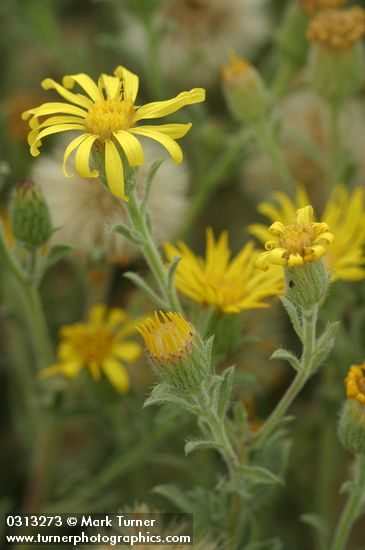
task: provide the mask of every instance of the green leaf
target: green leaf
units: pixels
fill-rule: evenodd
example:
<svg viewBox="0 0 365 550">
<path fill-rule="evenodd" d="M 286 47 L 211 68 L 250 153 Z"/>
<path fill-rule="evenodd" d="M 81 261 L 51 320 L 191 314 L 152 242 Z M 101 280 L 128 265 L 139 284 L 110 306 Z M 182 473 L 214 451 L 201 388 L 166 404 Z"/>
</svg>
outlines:
<svg viewBox="0 0 365 550">
<path fill-rule="evenodd" d="M 56 245 L 52 247 L 45 261 L 45 270 L 49 268 L 63 258 L 72 252 L 74 248 L 71 246 L 67 245 L 63 245 L 59 244 L 61 245 Z"/>
<path fill-rule="evenodd" d="M 291 352 L 287 350 L 280 348 L 276 350 L 275 350 L 273 354 L 271 355 L 270 360 L 275 359 L 287 361 L 297 372 L 301 372 L 301 365 L 299 359 Z"/>
<path fill-rule="evenodd" d="M 231 366 L 225 370 L 222 374 L 222 381 L 220 385 L 220 390 L 217 410 L 218 418 L 223 420 L 226 412 L 229 406 L 233 385 L 235 371 L 235 367 Z"/>
<path fill-rule="evenodd" d="M 154 493 L 164 497 L 175 505 L 179 509 L 183 512 L 187 513 L 191 513 L 191 502 L 180 489 L 173 485 L 166 484 L 162 485 L 159 485 L 153 488 L 152 491 Z"/>
<path fill-rule="evenodd" d="M 245 480 L 256 485 L 259 484 L 278 484 L 283 485 L 283 481 L 277 476 L 270 471 L 265 468 L 257 466 L 251 466 L 247 465 L 241 467 L 240 470 L 241 475 L 243 476 Z"/>
<path fill-rule="evenodd" d="M 317 341 L 315 348 L 313 352 L 312 367 L 314 369 L 320 366 L 325 360 L 328 356 L 332 349 L 334 345 L 337 332 L 340 326 L 340 321 L 332 323 L 327 323 L 326 327 L 323 333 Z"/>
<path fill-rule="evenodd" d="M 241 401 L 237 401 L 234 406 L 233 413 L 235 422 L 237 426 L 238 431 L 242 434 L 246 434 L 249 430 L 248 416 L 246 408 L 242 402 Z"/>
<path fill-rule="evenodd" d="M 139 245 L 143 243 L 143 238 L 138 232 L 133 229 L 131 229 L 124 225 L 124 224 L 119 223 L 109 226 L 107 230 L 107 234 L 110 235 L 115 232 L 116 233 L 120 234 L 126 238 L 128 240 L 134 243 Z"/>
<path fill-rule="evenodd" d="M 127 272 L 122 275 L 126 278 L 131 281 L 159 308 L 164 310 L 168 309 L 168 306 L 163 299 L 159 297 L 155 291 L 147 284 L 145 280 L 140 277 L 137 273 L 131 272 Z"/>
<path fill-rule="evenodd" d="M 158 383 L 152 390 L 151 394 L 146 400 L 143 407 L 159 404 L 166 403 L 172 403 L 180 407 L 193 413 L 197 412 L 197 408 L 192 403 L 189 399 L 189 396 L 185 396 L 180 392 L 178 395 L 175 390 L 171 388 L 171 386 L 166 383 Z"/>
<path fill-rule="evenodd" d="M 152 165 L 148 173 L 145 187 L 145 191 L 141 205 L 141 211 L 144 216 L 147 211 L 148 202 L 150 194 L 155 175 L 163 162 L 163 158 L 159 160 L 155 161 Z"/>
<path fill-rule="evenodd" d="M 308 524 L 316 530 L 320 535 L 326 539 L 328 538 L 330 533 L 328 524 L 326 520 L 322 517 L 317 514 L 313 513 L 308 513 L 300 516 L 300 520 Z"/>
<path fill-rule="evenodd" d="M 287 313 L 292 323 L 294 329 L 296 333 L 301 341 L 303 340 L 303 334 L 302 323 L 297 309 L 293 303 L 285 296 L 280 297 L 281 302 Z"/>
<path fill-rule="evenodd" d="M 168 288 L 169 292 L 172 292 L 174 288 L 174 280 L 177 268 L 181 258 L 180 256 L 174 256 L 172 260 L 167 272 L 167 280 Z"/>
<path fill-rule="evenodd" d="M 218 449 L 221 447 L 217 443 L 212 440 L 205 440 L 193 439 L 188 441 L 187 441 L 184 448 L 185 454 L 186 455 L 187 455 L 197 450 L 208 449 L 215 448 L 213 449 Z"/>
</svg>

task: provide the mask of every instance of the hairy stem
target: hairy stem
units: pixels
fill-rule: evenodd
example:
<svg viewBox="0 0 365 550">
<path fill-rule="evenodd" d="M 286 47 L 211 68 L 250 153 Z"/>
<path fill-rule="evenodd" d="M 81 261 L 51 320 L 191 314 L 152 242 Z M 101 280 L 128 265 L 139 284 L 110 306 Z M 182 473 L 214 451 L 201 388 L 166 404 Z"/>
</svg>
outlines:
<svg viewBox="0 0 365 550">
<path fill-rule="evenodd" d="M 365 493 L 365 455 L 358 455 L 356 458 L 356 466 L 354 479 L 352 488 L 346 504 L 341 516 L 334 538 L 331 550 L 344 550 L 351 532 L 353 525 L 360 515 Z"/>
<path fill-rule="evenodd" d="M 316 334 L 316 327 L 318 307 L 316 304 L 311 309 L 302 311 L 303 327 L 303 347 L 301 359 L 301 368 L 295 377 L 293 381 L 269 417 L 258 432 L 255 440 L 256 444 L 265 440 L 272 432 L 280 421 L 285 415 L 291 405 L 306 383 L 311 374 L 311 367 L 313 352 L 315 346 Z"/>
</svg>

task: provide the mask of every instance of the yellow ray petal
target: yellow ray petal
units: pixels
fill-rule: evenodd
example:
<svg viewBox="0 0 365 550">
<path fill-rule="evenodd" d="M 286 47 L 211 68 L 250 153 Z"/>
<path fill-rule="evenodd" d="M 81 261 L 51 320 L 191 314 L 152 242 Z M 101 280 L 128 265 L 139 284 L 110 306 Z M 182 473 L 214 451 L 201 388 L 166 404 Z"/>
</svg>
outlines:
<svg viewBox="0 0 365 550">
<path fill-rule="evenodd" d="M 83 73 L 72 75 L 67 75 L 64 77 L 62 82 L 64 87 L 68 89 L 72 89 L 76 83 L 89 95 L 94 102 L 100 99 L 99 91 L 97 86 L 95 82 L 87 75 Z"/>
<path fill-rule="evenodd" d="M 33 156 L 39 156 L 39 148 L 42 144 L 41 139 L 49 135 L 70 130 L 85 130 L 85 127 L 83 125 L 75 124 L 64 124 L 62 125 L 58 125 L 47 128 L 38 133 L 35 133 L 31 144 L 30 151 Z"/>
<path fill-rule="evenodd" d="M 117 360 L 109 358 L 103 361 L 102 366 L 103 371 L 108 378 L 112 385 L 121 393 L 126 393 L 130 387 L 129 378 L 128 374 L 126 370 Z"/>
<path fill-rule="evenodd" d="M 78 116 L 85 118 L 88 112 L 79 107 L 67 103 L 57 102 L 51 102 L 43 104 L 39 107 L 28 110 L 22 113 L 22 120 L 28 120 L 32 115 L 37 117 L 44 116 L 51 114 L 59 113 L 70 114 Z"/>
<path fill-rule="evenodd" d="M 77 376 L 82 368 L 82 363 L 76 360 L 74 361 L 66 361 L 61 363 L 57 363 L 40 371 L 38 375 L 40 379 L 49 378 L 47 377 L 59 374 L 64 375 L 68 377 L 73 378 Z"/>
<path fill-rule="evenodd" d="M 114 72 L 115 76 L 122 80 L 123 80 L 123 99 L 128 99 L 134 103 L 136 99 L 138 91 L 139 85 L 139 79 L 137 75 L 129 71 L 125 68 L 119 65 Z"/>
<path fill-rule="evenodd" d="M 112 353 L 118 358 L 128 362 L 132 362 L 136 361 L 141 354 L 142 350 L 140 346 L 133 342 L 123 342 L 125 343 L 118 344 L 113 348 Z"/>
<path fill-rule="evenodd" d="M 105 142 L 105 164 L 106 176 L 107 182 L 111 192 L 116 196 L 124 200 L 128 200 L 124 192 L 124 174 L 123 165 L 118 151 L 114 143 L 109 138 Z"/>
<path fill-rule="evenodd" d="M 77 171 L 81 177 L 88 178 L 94 178 L 98 176 L 99 172 L 96 170 L 90 170 L 90 165 L 89 167 L 91 149 L 94 143 L 98 139 L 98 135 L 89 135 L 80 143 L 76 152 L 75 159 L 75 166 Z"/>
<path fill-rule="evenodd" d="M 181 162 L 183 158 L 183 153 L 179 145 L 170 137 L 150 128 L 150 129 L 143 127 L 138 127 L 136 128 L 131 128 L 129 131 L 134 134 L 145 136 L 155 140 L 165 147 L 171 156 L 173 160 L 173 162 L 177 164 Z"/>
<path fill-rule="evenodd" d="M 48 78 L 43 80 L 41 84 L 44 90 L 55 89 L 59 95 L 65 99 L 70 102 L 88 109 L 92 104 L 91 100 L 84 96 L 80 94 L 75 94 L 67 90 L 61 85 L 55 82 L 52 78 Z"/>
<path fill-rule="evenodd" d="M 39 123 L 38 118 L 34 118 L 30 120 L 29 125 L 32 129 L 39 130 L 46 127 L 61 124 L 72 123 L 84 125 L 84 120 L 83 118 L 70 115 L 54 116 L 50 117 L 43 121 L 44 122 Z M 86 125 L 85 128 L 86 130 Z"/>
<path fill-rule="evenodd" d="M 146 130 L 158 131 L 160 133 L 170 137 L 170 138 L 175 139 L 181 138 L 185 136 L 192 126 L 192 123 L 186 124 L 175 124 L 153 125 L 144 125 L 140 127 Z"/>
<path fill-rule="evenodd" d="M 121 146 L 127 158 L 128 162 L 130 166 L 139 166 L 144 164 L 144 154 L 143 149 L 138 139 L 133 135 L 131 133 L 124 130 L 121 130 L 113 134 Z"/>
<path fill-rule="evenodd" d="M 201 102 L 205 100 L 205 90 L 201 88 L 194 88 L 193 90 L 181 92 L 174 98 L 164 101 L 153 102 L 145 105 L 139 108 L 136 113 L 135 120 L 136 121 L 143 119 L 151 119 L 169 115 L 184 107 L 184 106 Z"/>
<path fill-rule="evenodd" d="M 72 152 L 87 138 L 89 134 L 82 134 L 71 141 L 69 145 L 67 147 L 64 154 L 63 163 L 63 172 L 66 177 L 73 177 L 73 174 L 68 173 L 67 170 L 67 162 Z"/>
<path fill-rule="evenodd" d="M 102 74 L 99 79 L 99 81 L 104 89 L 105 89 L 106 93 L 108 99 L 113 99 L 117 96 L 119 95 L 120 91 L 121 84 L 119 79 L 115 77 L 106 74 Z"/>
</svg>

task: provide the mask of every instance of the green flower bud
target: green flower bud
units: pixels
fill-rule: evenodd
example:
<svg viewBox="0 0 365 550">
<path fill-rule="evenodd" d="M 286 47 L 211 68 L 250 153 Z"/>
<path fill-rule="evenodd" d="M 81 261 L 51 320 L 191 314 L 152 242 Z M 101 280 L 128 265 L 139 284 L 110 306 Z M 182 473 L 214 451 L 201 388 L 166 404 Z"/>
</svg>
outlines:
<svg viewBox="0 0 365 550">
<path fill-rule="evenodd" d="M 270 99 L 269 94 L 259 74 L 256 69 L 244 60 L 233 55 L 231 61 L 222 68 L 223 89 L 228 107 L 236 121 L 252 124 L 256 123 L 263 119 L 267 114 L 270 108 Z"/>
<path fill-rule="evenodd" d="M 327 294 L 329 283 L 329 275 L 325 268 L 323 261 L 320 259 L 313 262 L 303 264 L 302 266 L 293 268 L 285 267 L 285 294 L 288 299 L 299 307 L 308 308 L 312 306 L 323 302 Z"/>
<path fill-rule="evenodd" d="M 53 230 L 48 207 L 41 191 L 31 180 L 24 180 L 16 186 L 11 207 L 11 219 L 13 232 L 16 239 L 28 248 L 33 250 L 45 244 L 52 234 Z"/>
<path fill-rule="evenodd" d="M 308 43 L 306 39 L 306 31 L 309 20 L 309 16 L 297 2 L 290 2 L 285 13 L 282 25 L 277 36 L 277 41 L 279 50 L 283 56 L 289 60 L 292 64 L 298 68 L 300 68 L 305 62 L 308 50 Z"/>
<path fill-rule="evenodd" d="M 337 102 L 360 91 L 364 83 L 365 66 L 363 45 L 360 40 L 365 31 L 365 11 L 358 7 L 354 7 L 347 10 L 325 10 L 315 17 L 308 29 L 308 37 L 312 45 L 309 58 L 308 68 L 309 78 L 312 85 L 327 101 Z"/>
<path fill-rule="evenodd" d="M 346 387 L 347 400 L 343 407 L 340 417 L 338 429 L 338 435 L 341 442 L 348 451 L 354 454 L 365 454 L 365 363 L 361 365 L 352 365 L 344 382 Z"/>
</svg>

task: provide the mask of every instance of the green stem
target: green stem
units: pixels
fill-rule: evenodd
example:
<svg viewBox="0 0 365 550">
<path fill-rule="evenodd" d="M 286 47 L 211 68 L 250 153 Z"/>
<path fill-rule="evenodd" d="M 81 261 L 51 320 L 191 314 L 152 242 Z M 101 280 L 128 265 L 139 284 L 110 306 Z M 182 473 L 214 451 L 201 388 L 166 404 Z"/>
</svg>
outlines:
<svg viewBox="0 0 365 550">
<path fill-rule="evenodd" d="M 256 135 L 260 143 L 263 150 L 270 160 L 275 171 L 286 192 L 291 196 L 293 196 L 295 188 L 295 182 L 284 160 L 283 156 L 273 132 L 273 130 L 269 124 L 265 120 L 261 123 L 256 125 L 255 128 Z"/>
<path fill-rule="evenodd" d="M 346 505 L 342 513 L 338 527 L 335 534 L 331 550 L 344 550 L 354 523 L 359 517 L 363 503 L 365 488 L 365 455 L 358 455 L 356 458 L 356 467 L 355 476 L 352 489 L 347 501 Z"/>
<path fill-rule="evenodd" d="M 154 277 L 159 287 L 163 297 L 168 304 L 170 308 L 177 312 L 181 312 L 181 308 L 174 285 L 169 289 L 167 273 L 158 250 L 154 242 L 144 215 L 141 209 L 141 205 L 137 197 L 134 188 L 129 193 L 129 200 L 125 205 L 132 226 L 142 238 L 140 246 L 142 251 Z"/>
<path fill-rule="evenodd" d="M 341 183 L 342 174 L 341 157 L 340 127 L 339 125 L 340 121 L 341 103 L 337 101 L 333 101 L 329 104 L 330 112 L 330 137 L 331 141 L 330 146 L 330 156 L 329 160 L 330 164 L 328 171 L 330 179 L 330 183 L 332 186 Z"/>
<path fill-rule="evenodd" d="M 26 281 L 22 289 L 26 300 L 26 306 L 28 311 L 29 321 L 31 328 L 31 336 L 38 364 L 38 368 L 41 369 L 50 365 L 54 359 L 53 347 L 50 340 L 47 324 L 44 315 L 41 300 L 37 286 L 34 282 L 29 282 L 27 285 Z"/>
<path fill-rule="evenodd" d="M 262 443 L 274 430 L 306 383 L 311 374 L 311 366 L 316 337 L 316 327 L 318 307 L 316 304 L 309 310 L 302 310 L 303 326 L 303 349 L 301 359 L 301 368 L 295 377 L 293 381 L 276 407 L 269 417 L 258 432 L 255 440 L 255 444 Z"/>
</svg>

